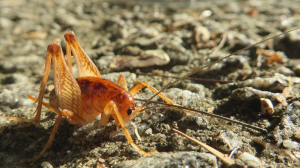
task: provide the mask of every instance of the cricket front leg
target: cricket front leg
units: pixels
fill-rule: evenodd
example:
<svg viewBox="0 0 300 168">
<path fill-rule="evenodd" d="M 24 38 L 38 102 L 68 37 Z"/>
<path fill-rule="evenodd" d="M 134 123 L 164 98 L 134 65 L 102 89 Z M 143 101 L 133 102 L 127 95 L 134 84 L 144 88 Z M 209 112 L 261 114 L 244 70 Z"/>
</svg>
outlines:
<svg viewBox="0 0 300 168">
<path fill-rule="evenodd" d="M 156 153 L 157 151 L 158 150 L 154 150 L 147 152 L 141 149 L 134 143 L 132 138 L 127 128 L 117 107 L 113 101 L 111 101 L 105 106 L 104 111 L 104 115 L 101 116 L 101 124 L 104 123 L 108 124 L 107 123 L 107 118 L 113 114 L 115 114 L 117 118 L 115 118 L 116 123 L 119 123 L 121 126 L 123 130 L 127 140 L 138 152 L 144 155 L 149 155 L 151 153 Z M 106 122 L 102 122 L 102 120 L 104 121 Z"/>
<path fill-rule="evenodd" d="M 143 82 L 141 82 L 136 85 L 129 91 L 132 96 L 134 96 L 142 89 L 146 87 L 150 89 L 152 92 L 156 94 L 157 93 L 159 92 L 153 87 L 147 83 Z M 177 105 L 179 106 L 181 105 L 177 104 L 167 97 L 161 93 L 160 93 L 157 95 L 169 104 L 173 105 Z"/>
<path fill-rule="evenodd" d="M 149 88 L 154 94 L 158 93 L 158 91 L 153 87 L 147 83 L 143 82 L 141 82 L 136 85 L 129 91 L 132 96 L 135 96 L 139 91 L 145 87 Z M 176 106 L 181 106 L 170 99 L 163 94 L 161 93 L 159 93 L 158 96 L 168 103 L 168 104 Z M 145 107 L 146 103 L 143 104 L 143 105 L 139 107 L 139 109 L 143 109 Z M 194 113 L 193 111 L 187 110 L 182 110 L 189 113 Z M 137 110 L 139 114 L 139 112 L 141 111 Z"/>
</svg>

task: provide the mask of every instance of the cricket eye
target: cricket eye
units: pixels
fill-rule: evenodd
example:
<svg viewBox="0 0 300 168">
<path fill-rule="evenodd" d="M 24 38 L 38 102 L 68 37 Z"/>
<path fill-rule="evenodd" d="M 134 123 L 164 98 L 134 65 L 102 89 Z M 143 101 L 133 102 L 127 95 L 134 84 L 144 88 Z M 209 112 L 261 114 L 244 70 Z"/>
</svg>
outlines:
<svg viewBox="0 0 300 168">
<path fill-rule="evenodd" d="M 132 114 L 132 109 L 130 107 L 127 111 L 127 114 L 130 115 Z"/>
</svg>

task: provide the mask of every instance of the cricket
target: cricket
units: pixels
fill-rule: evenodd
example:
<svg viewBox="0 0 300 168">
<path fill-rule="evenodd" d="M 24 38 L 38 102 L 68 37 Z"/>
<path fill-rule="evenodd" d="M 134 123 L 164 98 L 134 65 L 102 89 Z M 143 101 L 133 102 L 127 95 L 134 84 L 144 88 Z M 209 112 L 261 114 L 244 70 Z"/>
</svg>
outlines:
<svg viewBox="0 0 300 168">
<path fill-rule="evenodd" d="M 23 159 L 22 162 L 31 162 L 40 158 L 51 145 L 54 139 L 63 117 L 71 124 L 76 125 L 86 125 L 91 123 L 101 114 L 100 122 L 102 126 L 106 126 L 111 118 L 114 118 L 115 125 L 122 128 L 129 144 L 138 152 L 143 155 L 147 155 L 158 152 L 157 150 L 147 151 L 142 150 L 139 146 L 135 144 L 126 126 L 134 116 L 146 110 L 150 110 L 153 108 L 162 108 L 177 109 L 185 112 L 191 115 L 195 115 L 199 113 L 226 120 L 235 123 L 263 132 L 268 132 L 265 129 L 211 113 L 203 112 L 183 107 L 167 97 L 162 93 L 168 88 L 178 82 L 200 71 L 232 56 L 243 50 L 246 50 L 258 44 L 298 29 L 296 28 L 264 40 L 233 53 L 207 65 L 199 68 L 179 78 L 165 86 L 161 90 L 157 90 L 145 81 L 137 84 L 132 88 L 128 90 L 125 77 L 121 74 L 116 83 L 102 78 L 101 74 L 95 65 L 86 53 L 73 32 L 71 31 L 66 32 L 64 36 L 66 43 L 66 58 L 63 53 L 62 48 L 60 43 L 54 42 L 48 46 L 45 65 L 38 98 L 28 95 L 28 98 L 37 103 L 35 113 L 35 117 L 32 119 L 16 117 L 8 117 L 7 120 L 15 120 L 28 122 L 39 123 L 41 119 L 42 106 L 57 114 L 57 117 L 48 141 L 44 147 L 39 153 L 30 158 Z M 134 97 L 144 88 L 148 88 L 153 92 L 153 96 L 144 102 L 142 106 L 137 108 Z M 50 71 L 51 66 L 53 70 L 54 88 L 50 93 L 49 102 L 43 101 L 45 89 Z M 167 103 L 162 106 L 157 106 L 146 108 L 155 96 L 158 96 Z M 75 60 L 79 75 L 76 79 L 72 73 L 72 55 Z"/>
</svg>

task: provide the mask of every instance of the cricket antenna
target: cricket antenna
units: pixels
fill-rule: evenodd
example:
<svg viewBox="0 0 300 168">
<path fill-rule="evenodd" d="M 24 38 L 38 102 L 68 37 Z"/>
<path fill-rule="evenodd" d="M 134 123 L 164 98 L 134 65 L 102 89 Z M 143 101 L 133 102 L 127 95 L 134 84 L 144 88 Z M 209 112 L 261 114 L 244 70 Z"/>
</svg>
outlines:
<svg viewBox="0 0 300 168">
<path fill-rule="evenodd" d="M 180 110 L 185 111 L 191 111 L 195 113 L 192 113 L 198 115 L 202 114 L 213 117 L 228 121 L 234 123 L 239 124 L 246 127 L 262 132 L 267 133 L 267 130 L 263 128 L 256 126 L 251 125 L 244 122 L 229 118 L 221 116 L 216 114 L 210 113 L 203 111 L 189 108 L 180 106 L 167 104 L 162 102 L 161 102 L 152 101 L 148 103 L 162 104 L 160 105 L 162 106 L 156 106 L 143 108 L 140 112 L 145 111 L 151 109 L 163 108 L 166 109 Z M 148 100 L 139 99 L 135 99 L 140 101 L 144 101 L 146 102 Z"/>
<path fill-rule="evenodd" d="M 229 57 L 238 53 L 242 51 L 246 50 L 255 46 L 259 44 L 264 42 L 282 35 L 286 34 L 295 30 L 300 29 L 298 26 L 297 28 L 291 29 L 279 34 L 265 39 L 261 41 L 254 44 L 248 46 L 244 48 L 232 53 L 232 54 L 226 56 L 216 61 L 202 67 L 194 71 L 189 73 L 178 79 L 170 83 L 164 87 L 159 91 L 155 94 L 143 104 L 140 108 L 143 109 L 152 99 L 165 90 L 176 83 L 198 72 L 204 69 L 222 61 L 223 60 L 229 58 Z"/>
</svg>

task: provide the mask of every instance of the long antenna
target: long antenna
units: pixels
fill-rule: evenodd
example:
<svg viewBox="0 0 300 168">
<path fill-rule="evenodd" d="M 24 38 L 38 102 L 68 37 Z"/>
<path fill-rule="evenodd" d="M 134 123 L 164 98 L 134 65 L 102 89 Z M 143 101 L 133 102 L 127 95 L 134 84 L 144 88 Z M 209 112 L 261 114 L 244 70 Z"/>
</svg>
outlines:
<svg viewBox="0 0 300 168">
<path fill-rule="evenodd" d="M 185 107 L 173 105 L 171 105 L 163 103 L 158 103 L 159 104 L 163 104 L 163 106 L 156 106 L 143 108 L 140 112 L 151 109 L 162 108 L 167 109 L 171 109 L 187 111 L 197 112 L 194 114 L 203 114 L 209 116 L 210 116 L 224 120 L 229 121 L 233 123 L 239 124 L 252 129 L 263 132 L 267 133 L 267 130 L 263 128 L 256 126 L 250 125 L 252 124 L 247 124 L 247 123 L 232 119 L 215 114 L 202 111 Z M 143 101 L 145 100 L 138 99 L 137 100 Z M 156 103 L 158 102 L 154 102 Z"/>
<path fill-rule="evenodd" d="M 160 93 L 162 92 L 174 84 L 202 70 L 205 68 L 209 67 L 215 64 L 220 62 L 225 59 L 229 58 L 229 57 L 238 53 L 244 50 L 246 50 L 253 47 L 258 44 L 262 43 L 266 41 L 288 33 L 295 30 L 300 29 L 299 27 L 297 28 L 291 29 L 282 33 L 279 34 L 265 39 L 261 41 L 246 47 L 235 52 L 218 60 L 196 70 L 190 73 L 189 73 L 178 79 L 173 82 L 170 83 L 164 87 L 159 91 L 155 94 L 142 105 L 141 108 L 142 109 L 155 97 Z"/>
</svg>

